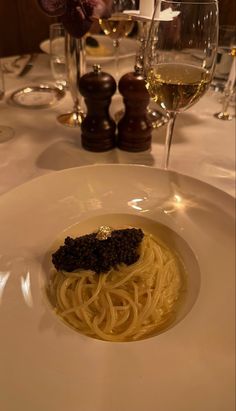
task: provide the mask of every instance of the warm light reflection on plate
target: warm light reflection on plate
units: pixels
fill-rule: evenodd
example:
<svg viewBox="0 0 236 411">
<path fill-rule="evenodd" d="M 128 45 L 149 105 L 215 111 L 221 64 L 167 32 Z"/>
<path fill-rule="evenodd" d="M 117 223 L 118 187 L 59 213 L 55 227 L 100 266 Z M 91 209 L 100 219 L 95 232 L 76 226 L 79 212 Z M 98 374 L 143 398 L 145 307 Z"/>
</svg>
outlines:
<svg viewBox="0 0 236 411">
<path fill-rule="evenodd" d="M 133 199 L 128 202 L 128 206 L 129 206 L 136 210 L 144 212 L 149 210 L 147 209 L 143 209 L 142 207 L 142 203 L 147 200 L 147 197 L 143 197 L 145 198 L 139 198 Z"/>
<path fill-rule="evenodd" d="M 187 209 L 198 206 L 194 199 L 188 198 L 180 193 L 174 189 L 173 190 L 173 195 L 172 192 L 168 198 L 160 198 L 159 203 L 161 204 L 157 204 L 158 208 L 162 210 L 165 214 L 170 214 L 176 212 L 176 211 L 181 212 L 185 212 Z M 135 198 L 129 201 L 128 202 L 128 206 L 129 206 L 135 210 L 139 211 L 143 213 L 150 211 L 150 207 L 148 207 L 148 197 L 144 197 L 142 198 Z"/>
<path fill-rule="evenodd" d="M 21 286 L 22 294 L 24 298 L 26 304 L 30 307 L 34 306 L 33 305 L 33 300 L 32 298 L 31 287 L 30 272 L 28 271 L 25 276 L 26 277 L 21 276 Z"/>
<path fill-rule="evenodd" d="M 8 280 L 10 276 L 10 271 L 8 271 L 4 272 L 0 271 L 0 304 L 1 304 L 4 291 Z"/>
</svg>

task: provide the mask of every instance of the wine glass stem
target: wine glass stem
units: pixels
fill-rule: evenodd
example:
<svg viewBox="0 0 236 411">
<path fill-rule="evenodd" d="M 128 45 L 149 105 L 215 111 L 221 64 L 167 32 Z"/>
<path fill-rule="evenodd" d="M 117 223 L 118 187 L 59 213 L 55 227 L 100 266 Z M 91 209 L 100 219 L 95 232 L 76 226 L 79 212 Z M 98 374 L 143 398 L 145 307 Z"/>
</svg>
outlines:
<svg viewBox="0 0 236 411">
<path fill-rule="evenodd" d="M 223 113 L 227 113 L 228 108 L 231 96 L 231 93 L 229 89 L 226 89 L 224 93 L 223 101 L 222 110 Z"/>
<path fill-rule="evenodd" d="M 119 77 L 119 51 L 120 43 L 119 39 L 115 39 L 117 40 L 113 40 L 113 46 L 115 50 L 115 79 L 118 85 Z"/>
<path fill-rule="evenodd" d="M 176 112 L 172 112 L 170 113 L 169 114 L 169 121 L 167 125 L 167 130 L 166 135 L 165 146 L 164 157 L 163 168 L 168 170 L 170 151 L 170 149 L 172 141 L 174 127 L 177 114 Z"/>
<path fill-rule="evenodd" d="M 83 43 L 81 39 L 77 39 L 72 36 L 67 32 L 66 33 L 65 52 L 67 68 L 68 86 L 70 92 L 73 100 L 75 112 L 79 112 L 80 108 L 80 97 L 78 89 L 78 84 L 79 78 L 83 75 L 84 67 L 84 60 Z"/>
<path fill-rule="evenodd" d="M 74 99 L 73 112 L 77 115 L 77 117 L 80 111 L 80 102 L 78 98 L 76 98 Z"/>
</svg>

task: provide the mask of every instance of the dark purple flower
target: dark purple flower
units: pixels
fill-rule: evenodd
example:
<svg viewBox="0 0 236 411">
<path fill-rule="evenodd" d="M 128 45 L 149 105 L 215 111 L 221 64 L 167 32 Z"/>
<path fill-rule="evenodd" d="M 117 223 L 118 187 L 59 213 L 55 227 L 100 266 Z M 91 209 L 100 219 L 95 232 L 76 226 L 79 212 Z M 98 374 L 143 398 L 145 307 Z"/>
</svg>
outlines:
<svg viewBox="0 0 236 411">
<path fill-rule="evenodd" d="M 76 0 L 67 0 L 67 8 L 66 12 L 62 17 L 61 15 L 61 20 L 64 26 L 69 33 L 74 37 L 80 38 L 81 37 L 87 32 L 88 32 L 92 24 L 92 21 L 85 11 L 81 6 L 80 2 Z"/>
<path fill-rule="evenodd" d="M 66 0 L 38 0 L 38 3 L 42 10 L 47 14 L 51 16 L 60 16 L 66 13 Z"/>
<path fill-rule="evenodd" d="M 106 18 L 110 16 L 112 4 L 112 0 L 38 0 L 39 5 L 44 12 L 51 16 L 60 16 L 61 20 L 65 27 L 68 32 L 72 35 L 76 37 L 81 37 L 87 32 L 88 32 L 93 21 L 93 19 Z"/>
</svg>

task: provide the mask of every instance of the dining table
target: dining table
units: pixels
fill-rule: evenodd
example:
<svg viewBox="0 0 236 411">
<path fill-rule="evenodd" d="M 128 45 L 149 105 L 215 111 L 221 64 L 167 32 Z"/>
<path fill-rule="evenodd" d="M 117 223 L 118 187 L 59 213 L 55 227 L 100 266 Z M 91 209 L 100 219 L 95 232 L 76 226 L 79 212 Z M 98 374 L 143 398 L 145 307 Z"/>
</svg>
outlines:
<svg viewBox="0 0 236 411">
<path fill-rule="evenodd" d="M 235 334 L 234 276 L 235 260 L 235 103 L 232 99 L 229 108 L 233 121 L 221 121 L 213 115 L 222 108 L 222 93 L 211 87 L 199 101 L 185 112 L 179 114 L 176 122 L 168 171 L 162 168 L 167 123 L 152 130 L 151 148 L 142 152 L 130 152 L 115 148 L 102 152 L 92 152 L 82 148 L 80 127 L 68 127 L 58 123 L 57 116 L 72 110 L 73 102 L 69 89 L 49 107 L 39 108 L 17 104 L 14 97 L 20 89 L 56 85 L 50 67 L 50 55 L 42 52 L 34 55 L 30 69 L 23 75 L 12 69 L 16 56 L 2 58 L 6 90 L 4 98 L 0 103 L 0 124 L 11 128 L 12 134 L 0 143 L 0 327 L 0 408 L 5 411 L 200 411 L 233 411 L 235 403 L 235 377 L 234 368 Z M 173 325 L 151 338 L 135 341 L 109 342 L 79 333 L 57 318 L 49 302 L 47 293 L 51 268 L 52 243 L 75 233 L 87 234 L 103 224 L 113 226 L 143 227 L 170 245 L 183 260 L 188 276 L 182 308 Z M 136 55 L 120 55 L 119 66 L 120 77 L 134 69 Z M 111 118 L 125 108 L 122 97 L 117 91 L 112 98 L 110 109 Z M 103 71 L 115 76 L 113 57 L 95 61 Z M 86 72 L 91 71 L 94 61 L 87 59 Z M 86 110 L 84 101 L 81 106 Z"/>
<path fill-rule="evenodd" d="M 48 108 L 36 109 L 22 107 L 12 104 L 11 95 L 17 90 L 27 86 L 33 86 L 41 84 L 53 84 L 54 80 L 50 68 L 50 59 L 48 54 L 39 53 L 34 60 L 33 68 L 25 76 L 19 76 L 12 73 L 5 74 L 5 99 L 1 102 L 0 111 L 1 124 L 12 127 L 14 134 L 10 140 L 0 144 L 0 194 L 5 193 L 17 186 L 44 174 L 73 167 L 77 167 L 95 164 L 138 164 L 161 168 L 163 159 L 166 125 L 153 130 L 151 149 L 136 153 L 123 151 L 117 148 L 104 152 L 96 153 L 84 150 L 81 145 L 80 128 L 72 128 L 61 125 L 57 120 L 57 115 L 71 111 L 73 104 L 69 90 L 60 101 Z M 178 116 L 172 144 L 170 162 L 170 169 L 208 183 L 235 197 L 235 115 L 232 121 L 223 121 L 214 117 L 214 113 L 220 112 L 222 104 L 222 94 L 211 89 L 192 107 Z M 134 70 L 135 55 L 122 57 L 120 61 L 120 76 Z M 117 92 L 112 100 L 110 107 L 111 116 L 124 107 L 122 97 Z M 114 60 L 109 58 L 101 63 L 102 70 L 114 75 Z M 231 114 L 235 113 L 235 104 L 232 100 L 230 108 Z M 92 69 L 91 64 L 87 64 L 87 71 Z"/>
</svg>

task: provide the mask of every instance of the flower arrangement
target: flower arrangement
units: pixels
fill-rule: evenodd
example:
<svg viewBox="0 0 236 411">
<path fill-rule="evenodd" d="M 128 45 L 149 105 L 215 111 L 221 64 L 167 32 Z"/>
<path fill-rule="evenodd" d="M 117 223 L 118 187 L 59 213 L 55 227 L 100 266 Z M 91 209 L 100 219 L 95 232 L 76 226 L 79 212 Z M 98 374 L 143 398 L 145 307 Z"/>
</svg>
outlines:
<svg viewBox="0 0 236 411">
<path fill-rule="evenodd" d="M 110 16 L 112 4 L 112 0 L 38 0 L 38 3 L 41 9 L 48 15 L 58 17 L 63 24 L 67 31 L 73 36 L 79 38 L 89 31 L 92 24 L 95 19 L 103 18 L 107 18 Z"/>
</svg>

